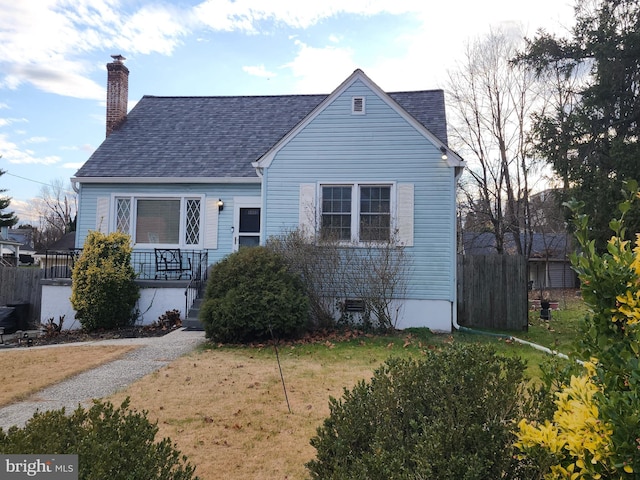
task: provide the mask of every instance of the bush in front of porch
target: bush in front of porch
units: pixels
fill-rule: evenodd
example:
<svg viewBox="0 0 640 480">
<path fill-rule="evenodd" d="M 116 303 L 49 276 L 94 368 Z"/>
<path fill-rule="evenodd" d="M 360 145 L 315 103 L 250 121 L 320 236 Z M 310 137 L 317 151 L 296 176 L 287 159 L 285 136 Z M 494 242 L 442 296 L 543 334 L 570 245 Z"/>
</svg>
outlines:
<svg viewBox="0 0 640 480">
<path fill-rule="evenodd" d="M 132 251 L 130 237 L 120 232 L 114 232 L 108 235 L 92 230 L 87 236 L 82 253 L 76 262 L 72 274 L 72 290 L 71 303 L 76 312 L 76 316 L 85 330 L 111 329 L 134 324 L 135 318 L 134 308 L 139 295 L 139 288 L 135 282 L 136 275 L 131 263 L 131 255 Z"/>
</svg>

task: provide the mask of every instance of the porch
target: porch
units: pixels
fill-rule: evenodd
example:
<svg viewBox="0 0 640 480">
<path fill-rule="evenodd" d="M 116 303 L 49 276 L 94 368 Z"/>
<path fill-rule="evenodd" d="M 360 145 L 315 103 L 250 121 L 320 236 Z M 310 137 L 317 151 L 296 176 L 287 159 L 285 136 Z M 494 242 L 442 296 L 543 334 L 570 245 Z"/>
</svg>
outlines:
<svg viewBox="0 0 640 480">
<path fill-rule="evenodd" d="M 196 302 L 206 285 L 208 269 L 208 251 L 203 251 L 170 249 L 172 254 L 180 254 L 169 259 L 153 250 L 132 251 L 131 263 L 136 273 L 136 282 L 140 288 L 140 298 L 136 307 L 138 315 L 138 324 L 144 325 L 153 323 L 166 312 L 174 309 L 180 311 L 184 327 L 200 328 L 195 310 L 197 306 Z M 40 319 L 43 324 L 50 318 L 58 319 L 61 315 L 66 318 L 64 328 L 80 328 L 74 320 L 76 314 L 70 303 L 72 270 L 83 249 L 70 249 L 62 251 L 47 251 L 43 263 L 44 277 L 41 281 L 42 291 L 42 305 Z"/>
<path fill-rule="evenodd" d="M 152 250 L 136 250 L 131 253 L 131 264 L 135 271 L 137 280 L 157 280 L 161 281 L 178 280 L 190 280 L 199 281 L 206 280 L 206 272 L 208 265 L 208 252 L 200 250 L 162 249 L 154 249 Z M 44 271 L 44 279 L 70 279 L 73 268 L 83 249 L 69 249 L 61 251 L 48 250 L 45 255 L 43 267 Z M 168 260 L 166 252 L 170 252 L 172 256 Z"/>
</svg>

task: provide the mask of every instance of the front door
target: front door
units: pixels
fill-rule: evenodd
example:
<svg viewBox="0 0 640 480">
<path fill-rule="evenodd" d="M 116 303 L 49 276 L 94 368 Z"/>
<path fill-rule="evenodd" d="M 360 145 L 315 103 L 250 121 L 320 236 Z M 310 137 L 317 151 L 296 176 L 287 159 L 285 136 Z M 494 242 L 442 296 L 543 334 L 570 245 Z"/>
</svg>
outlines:
<svg viewBox="0 0 640 480">
<path fill-rule="evenodd" d="M 242 247 L 258 246 L 260 242 L 261 226 L 261 207 L 253 201 L 235 201 L 234 224 L 234 252 Z"/>
</svg>

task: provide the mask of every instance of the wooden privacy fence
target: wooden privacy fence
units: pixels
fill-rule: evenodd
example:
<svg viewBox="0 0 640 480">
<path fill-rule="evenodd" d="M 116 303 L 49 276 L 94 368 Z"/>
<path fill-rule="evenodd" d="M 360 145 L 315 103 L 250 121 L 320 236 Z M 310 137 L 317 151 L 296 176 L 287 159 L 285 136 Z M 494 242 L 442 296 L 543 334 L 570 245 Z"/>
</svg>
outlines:
<svg viewBox="0 0 640 480">
<path fill-rule="evenodd" d="M 21 305 L 28 304 L 28 321 L 30 327 L 40 326 L 41 292 L 41 288 L 40 281 L 43 277 L 43 270 L 36 268 L 6 267 L 0 267 L 0 305 Z"/>
<path fill-rule="evenodd" d="M 499 255 L 489 255 L 475 256 L 459 255 L 457 262 L 458 286 L 458 323 L 463 326 L 502 330 L 512 330 L 521 331 L 528 329 L 527 262 L 525 256 Z"/>
</svg>

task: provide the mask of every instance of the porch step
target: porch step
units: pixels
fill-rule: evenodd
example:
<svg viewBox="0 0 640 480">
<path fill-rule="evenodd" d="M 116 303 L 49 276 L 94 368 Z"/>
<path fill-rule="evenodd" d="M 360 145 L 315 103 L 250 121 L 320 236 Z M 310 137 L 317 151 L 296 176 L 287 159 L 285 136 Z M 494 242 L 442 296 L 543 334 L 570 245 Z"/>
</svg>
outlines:
<svg viewBox="0 0 640 480">
<path fill-rule="evenodd" d="M 194 302 L 189 311 L 187 317 L 183 322 L 183 327 L 188 330 L 197 331 L 203 331 L 204 328 L 198 317 L 199 317 L 199 312 L 203 299 L 198 297 Z"/>
</svg>

